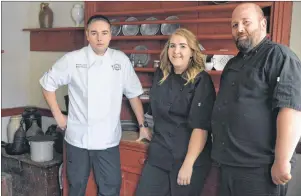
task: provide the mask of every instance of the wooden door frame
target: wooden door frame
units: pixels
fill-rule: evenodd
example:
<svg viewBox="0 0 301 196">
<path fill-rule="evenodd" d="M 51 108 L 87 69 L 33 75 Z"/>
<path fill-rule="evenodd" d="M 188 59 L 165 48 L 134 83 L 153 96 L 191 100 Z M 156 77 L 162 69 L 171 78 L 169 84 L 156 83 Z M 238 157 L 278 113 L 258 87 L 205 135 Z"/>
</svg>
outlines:
<svg viewBox="0 0 301 196">
<path fill-rule="evenodd" d="M 290 40 L 291 27 L 292 15 L 292 10 L 293 2 L 289 1 L 283 2 L 278 1 L 280 2 L 274 2 L 272 13 L 271 17 L 273 18 L 272 23 L 272 30 L 271 34 L 272 38 L 273 41 L 279 43 L 289 46 Z M 276 15 L 276 17 L 272 16 Z"/>
</svg>

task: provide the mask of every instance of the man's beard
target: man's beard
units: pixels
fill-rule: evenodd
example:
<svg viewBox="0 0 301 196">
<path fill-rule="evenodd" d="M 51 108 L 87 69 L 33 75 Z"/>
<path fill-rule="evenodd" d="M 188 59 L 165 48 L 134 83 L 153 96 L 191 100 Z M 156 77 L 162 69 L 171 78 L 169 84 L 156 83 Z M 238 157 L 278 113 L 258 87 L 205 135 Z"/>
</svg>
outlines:
<svg viewBox="0 0 301 196">
<path fill-rule="evenodd" d="M 244 52 L 242 53 L 246 53 L 250 51 L 251 49 L 252 51 L 253 45 L 252 41 L 250 37 L 246 35 L 246 39 L 241 39 L 240 41 L 239 36 L 235 41 L 235 43 L 239 51 Z"/>
</svg>

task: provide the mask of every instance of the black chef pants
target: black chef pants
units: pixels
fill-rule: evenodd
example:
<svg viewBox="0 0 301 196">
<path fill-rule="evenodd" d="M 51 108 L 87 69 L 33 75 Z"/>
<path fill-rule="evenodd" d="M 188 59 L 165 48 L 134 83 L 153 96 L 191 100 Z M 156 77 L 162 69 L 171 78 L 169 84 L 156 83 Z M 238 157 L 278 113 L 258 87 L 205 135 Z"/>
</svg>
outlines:
<svg viewBox="0 0 301 196">
<path fill-rule="evenodd" d="M 89 150 L 76 147 L 69 144 L 65 141 L 66 147 L 66 155 L 67 163 L 66 167 L 67 171 L 67 175 L 69 186 L 69 196 L 85 196 L 87 182 L 92 167 L 94 172 L 94 176 L 98 189 L 98 196 L 119 196 L 121 184 L 120 157 L 119 146 L 114 147 L 103 150 Z"/>
<path fill-rule="evenodd" d="M 271 165 L 260 167 L 236 167 L 221 165 L 220 168 L 220 181 L 219 196 L 285 196 L 287 191 L 288 184 L 284 185 L 275 185 L 272 180 L 271 175 Z"/>
<path fill-rule="evenodd" d="M 152 165 L 147 162 L 144 167 L 137 187 L 135 196 L 199 196 L 203 188 L 207 175 L 210 170 L 211 166 L 210 164 L 207 165 L 194 167 L 190 185 L 178 185 L 177 182 L 178 173 L 182 165 L 175 166 L 172 171 L 168 171 Z"/>
</svg>

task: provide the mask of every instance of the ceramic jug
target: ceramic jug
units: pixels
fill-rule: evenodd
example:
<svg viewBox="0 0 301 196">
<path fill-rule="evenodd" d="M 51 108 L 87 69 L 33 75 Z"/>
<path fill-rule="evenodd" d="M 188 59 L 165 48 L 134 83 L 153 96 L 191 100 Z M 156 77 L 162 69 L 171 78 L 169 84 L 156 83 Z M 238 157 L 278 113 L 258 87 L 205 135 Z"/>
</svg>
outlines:
<svg viewBox="0 0 301 196">
<path fill-rule="evenodd" d="M 20 126 L 20 124 L 22 117 L 21 115 L 14 115 L 16 116 L 11 116 L 10 119 L 9 123 L 7 127 L 7 133 L 8 143 L 13 143 L 14 139 L 14 137 L 15 133 Z"/>
<path fill-rule="evenodd" d="M 49 3 L 41 3 L 40 5 L 39 20 L 40 28 L 52 28 L 53 22 L 53 13 L 49 6 Z"/>
<path fill-rule="evenodd" d="M 33 120 L 37 120 L 37 123 L 40 128 L 42 127 L 42 122 L 41 115 L 38 111 L 36 107 L 26 107 L 23 113 L 22 114 L 22 125 L 24 122 L 25 126 L 25 131 L 27 131 L 32 125 Z"/>
<path fill-rule="evenodd" d="M 14 155 L 20 155 L 29 152 L 29 146 L 28 142 L 26 138 L 26 134 L 21 124 L 18 129 L 15 133 L 14 135 L 14 139 L 13 143 L 5 145 L 5 149 L 7 154 Z"/>
<path fill-rule="evenodd" d="M 79 27 L 84 18 L 84 10 L 81 4 L 75 4 L 72 9 L 71 12 L 72 19 L 74 20 L 76 24 L 74 25 L 77 27 Z"/>
<path fill-rule="evenodd" d="M 38 135 L 44 135 L 44 133 L 40 127 L 38 126 L 37 121 L 38 120 L 33 120 L 31 127 L 27 130 L 26 134 L 26 138 L 28 138 Z"/>
</svg>

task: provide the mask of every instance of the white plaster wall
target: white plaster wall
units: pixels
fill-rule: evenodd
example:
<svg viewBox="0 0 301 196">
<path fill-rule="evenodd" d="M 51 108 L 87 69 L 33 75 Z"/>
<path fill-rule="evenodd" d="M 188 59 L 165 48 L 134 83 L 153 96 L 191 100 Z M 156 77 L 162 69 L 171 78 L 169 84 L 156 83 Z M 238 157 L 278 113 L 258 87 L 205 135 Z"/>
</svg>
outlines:
<svg viewBox="0 0 301 196">
<path fill-rule="evenodd" d="M 29 91 L 32 96 L 30 96 L 29 104 L 44 108 L 48 108 L 48 106 L 44 99 L 39 82 L 39 80 L 46 71 L 48 71 L 55 62 L 67 52 L 30 52 L 29 60 L 30 68 L 32 71 L 30 75 L 30 87 Z M 74 4 L 80 4 L 84 6 L 84 1 L 72 2 L 73 1 L 65 2 L 49 2 L 48 0 L 49 6 L 53 12 L 54 18 L 53 27 L 71 27 L 75 26 L 75 24 L 71 17 L 71 10 Z M 28 27 L 33 28 L 39 28 L 38 15 L 40 7 L 40 2 L 31 2 L 29 8 L 28 17 L 29 21 L 28 23 Z M 58 103 L 61 109 L 65 110 L 64 96 L 68 93 L 66 86 L 57 90 L 56 92 Z M 80 26 L 84 26 L 83 22 Z M 29 34 L 29 32 L 26 33 Z"/>
<path fill-rule="evenodd" d="M 2 68 L 1 72 L 2 82 L 2 108 L 10 108 L 22 106 L 29 104 L 30 96 L 28 89 L 30 85 L 29 81 L 31 72 L 29 60 L 29 34 L 24 33 L 22 29 L 27 27 L 27 18 L 30 5 L 30 2 L 2 2 L 2 27 L 1 31 L 2 35 L 2 44 L 1 49 L 5 51 L 2 55 Z"/>
<path fill-rule="evenodd" d="M 301 2 L 295 2 L 297 1 L 293 2 L 293 11 L 292 16 L 291 31 L 290 44 L 290 48 L 295 52 L 297 56 L 301 59 L 301 21 L 300 23 L 301 15 L 301 11 L 300 13 L 301 7 Z M 294 171 L 296 173 L 294 173 L 292 181 L 290 182 L 287 196 L 300 196 L 301 194 L 301 155 L 297 155 L 298 159 L 296 167 Z"/>
</svg>

